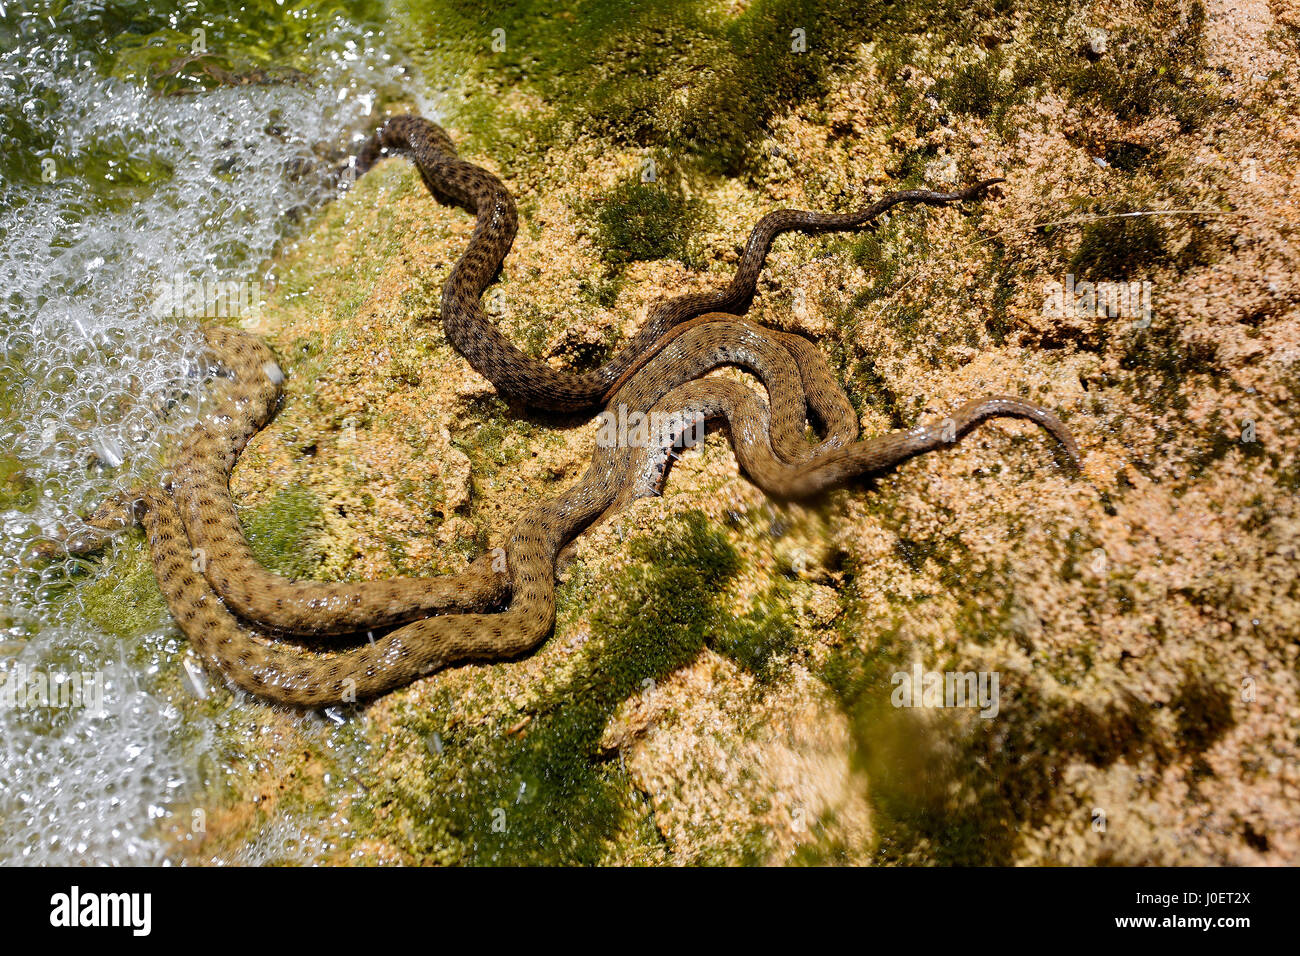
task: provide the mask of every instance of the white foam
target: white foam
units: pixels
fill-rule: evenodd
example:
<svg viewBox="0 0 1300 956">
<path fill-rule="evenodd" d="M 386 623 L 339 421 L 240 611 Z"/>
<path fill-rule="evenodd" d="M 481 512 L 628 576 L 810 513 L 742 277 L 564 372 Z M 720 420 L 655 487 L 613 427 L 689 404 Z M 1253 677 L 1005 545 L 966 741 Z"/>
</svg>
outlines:
<svg viewBox="0 0 1300 956">
<path fill-rule="evenodd" d="M 402 71 L 378 48 L 383 38 L 343 44 L 359 30 L 339 21 L 315 54 L 320 73 L 302 85 L 242 86 L 191 96 L 163 97 L 80 66 L 60 32 L 46 29 L 51 57 L 0 48 L 0 99 L 41 94 L 29 120 L 54 140 L 59 157 L 120 156 L 145 166 L 157 180 L 103 200 L 85 186 L 76 163 L 64 163 L 53 183 L 0 183 L 0 455 L 19 459 L 30 493 L 0 515 L 0 676 L 13 671 L 86 669 L 105 676 L 104 711 L 0 709 L 0 863 L 149 863 L 162 859 L 159 820 L 195 794 L 198 758 L 219 744 L 212 725 L 184 727 L 179 711 L 159 696 L 159 669 L 179 674 L 185 650 L 175 625 L 121 639 L 105 634 L 80 608 L 86 580 L 116 573 L 114 563 L 73 559 L 37 567 L 25 556 L 30 544 L 69 515 L 154 472 L 166 442 L 195 412 L 200 355 L 199 321 L 156 309 L 156 285 L 173 277 L 270 282 L 256 272 L 282 241 L 302 228 L 302 210 L 318 208 L 333 192 L 328 163 L 314 152 L 318 144 L 358 138 L 372 127 L 373 91 L 403 85 Z M 272 855 L 286 853 L 282 832 L 274 831 Z"/>
</svg>

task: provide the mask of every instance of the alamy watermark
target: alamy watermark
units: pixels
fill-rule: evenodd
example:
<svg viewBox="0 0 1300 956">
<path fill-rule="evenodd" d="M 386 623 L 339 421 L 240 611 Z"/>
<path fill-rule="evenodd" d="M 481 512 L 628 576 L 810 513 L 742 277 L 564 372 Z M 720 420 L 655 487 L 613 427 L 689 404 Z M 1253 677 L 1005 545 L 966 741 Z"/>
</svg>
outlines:
<svg viewBox="0 0 1300 956">
<path fill-rule="evenodd" d="M 138 937 L 151 935 L 151 923 L 152 895 L 147 892 L 82 892 L 78 885 L 72 885 L 68 892 L 53 894 L 50 899 L 49 925 L 58 928 L 128 928 Z"/>
<path fill-rule="evenodd" d="M 1132 281 L 1076 281 L 1076 277 L 1071 273 L 1066 275 L 1064 283 L 1053 281 L 1046 283 L 1042 308 L 1043 314 L 1061 318 L 1072 316 L 1118 318 L 1131 319 L 1134 328 L 1147 328 L 1151 325 L 1153 284 L 1150 280 Z"/>
<path fill-rule="evenodd" d="M 600 414 L 596 445 L 602 448 L 652 448 L 670 446 L 693 448 L 705 438 L 705 418 L 702 413 L 678 411 L 669 413 L 630 411 L 621 403 L 616 409 L 608 409 Z"/>
<path fill-rule="evenodd" d="M 0 675 L 0 711 L 46 708 L 64 709 L 83 708 L 97 717 L 104 714 L 104 677 L 101 671 L 88 671 L 65 673 L 54 673 L 41 670 L 29 670 L 25 664 L 19 662 L 11 672 Z"/>
<path fill-rule="evenodd" d="M 923 671 L 921 664 L 917 661 L 910 672 L 904 671 L 895 672 L 890 680 L 894 687 L 891 697 L 893 707 L 940 708 L 979 708 L 979 717 L 986 719 L 996 717 L 1000 709 L 999 672 L 980 671 L 954 672 Z"/>
<path fill-rule="evenodd" d="M 264 302 L 262 283 L 255 280 L 210 280 L 178 274 L 168 279 L 160 279 L 154 285 L 154 296 L 150 313 L 159 318 L 166 316 L 200 318 L 234 318 L 247 317 L 262 306 Z"/>
</svg>

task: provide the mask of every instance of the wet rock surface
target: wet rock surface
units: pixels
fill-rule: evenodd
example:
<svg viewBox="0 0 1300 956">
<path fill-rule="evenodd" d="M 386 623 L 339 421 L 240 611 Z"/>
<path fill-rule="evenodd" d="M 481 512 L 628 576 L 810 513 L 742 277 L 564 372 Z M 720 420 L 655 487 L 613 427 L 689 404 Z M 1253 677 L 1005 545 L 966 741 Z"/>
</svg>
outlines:
<svg viewBox="0 0 1300 956">
<path fill-rule="evenodd" d="M 724 284 L 751 224 L 775 206 L 847 210 L 891 189 L 1007 177 L 996 196 L 966 208 L 901 209 L 863 235 L 779 239 L 749 316 L 814 339 L 833 363 L 869 434 L 930 419 L 981 393 L 1019 393 L 1062 413 L 1087 457 L 1081 475 L 1069 473 L 1044 435 L 1026 422 L 986 423 L 954 447 L 812 502 L 778 506 L 745 482 L 721 433 L 673 467 L 663 498 L 644 499 L 579 539 L 562 569 L 556 634 L 526 659 L 441 672 L 334 720 L 289 714 L 218 688 L 204 706 L 247 729 L 247 745 L 218 776 L 199 837 L 183 809 L 173 816 L 178 860 L 381 862 L 1261 864 L 1300 860 L 1296 576 L 1300 298 L 1295 249 L 1300 138 L 1294 5 L 1156 2 L 1064 6 L 1061 16 L 997 15 L 982 38 L 953 33 L 856 43 L 834 63 L 823 91 L 776 108 L 740 171 L 665 158 L 661 180 L 641 182 L 646 149 L 604 128 L 551 130 L 494 154 L 499 128 L 454 105 L 446 122 L 467 156 L 501 174 L 518 198 L 524 224 L 488 308 L 514 342 L 564 369 L 597 364 L 665 297 Z M 288 377 L 283 411 L 245 452 L 231 484 L 267 563 L 300 577 L 363 579 L 456 570 L 499 541 L 522 512 L 582 476 L 596 427 L 508 406 L 445 342 L 436 315 L 440 287 L 472 228 L 466 212 L 436 203 L 404 160 L 390 160 L 362 179 L 275 265 L 281 281 L 252 326 L 276 347 Z M 899 687 L 926 673 L 997 675 L 996 707 L 897 706 Z M 507 78 L 500 108 L 520 130 L 552 120 L 527 84 Z M 1117 316 L 1096 310 L 1098 285 L 1129 296 Z M 669 230 L 626 234 L 644 219 Z"/>
</svg>

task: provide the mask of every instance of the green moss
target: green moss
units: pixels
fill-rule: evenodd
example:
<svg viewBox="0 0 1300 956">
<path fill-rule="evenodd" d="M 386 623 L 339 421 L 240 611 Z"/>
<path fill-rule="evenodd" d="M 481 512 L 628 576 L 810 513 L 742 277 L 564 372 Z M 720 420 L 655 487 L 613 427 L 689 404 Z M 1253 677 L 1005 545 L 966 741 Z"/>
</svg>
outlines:
<svg viewBox="0 0 1300 956">
<path fill-rule="evenodd" d="M 869 274 L 869 287 L 856 294 L 862 297 L 856 304 L 861 305 L 879 298 L 898 272 L 900 261 L 897 256 L 891 255 L 886 239 L 897 220 L 891 219 L 885 225 L 844 241 L 850 260 Z"/>
<path fill-rule="evenodd" d="M 453 445 L 470 459 L 472 475 L 478 480 L 495 476 L 501 469 L 516 463 L 529 454 L 535 454 L 542 443 L 563 441 L 553 430 L 540 428 L 534 421 L 517 418 L 499 398 L 491 397 L 478 404 L 474 411 L 485 419 L 481 423 L 468 425 L 462 433 L 453 438 Z"/>
<path fill-rule="evenodd" d="M 753 635 L 779 633 L 771 608 L 756 607 L 739 631 L 720 598 L 741 563 L 733 547 L 697 513 L 689 513 L 661 534 L 629 544 L 634 563 L 619 575 L 590 614 L 590 636 L 577 663 L 529 711 L 530 720 L 520 734 L 502 733 L 502 727 L 449 727 L 436 710 L 411 715 L 406 726 L 422 739 L 437 741 L 428 758 L 428 785 L 402 798 L 416 826 L 414 853 L 448 862 L 491 864 L 605 863 L 620 846 L 654 847 L 659 842 L 623 769 L 600 750 L 600 738 L 619 704 L 693 660 L 702 648 L 719 635 L 749 635 L 731 646 L 757 649 L 763 641 Z M 755 649 L 755 658 L 765 662 L 771 655 Z M 560 607 L 559 617 L 569 619 L 574 611 Z M 511 714 L 502 723 L 517 722 Z"/>
<path fill-rule="evenodd" d="M 967 711 L 923 711 L 892 706 L 893 674 L 910 671 L 913 651 L 896 623 L 878 634 L 872 649 L 864 653 L 847 640 L 846 649 L 830 659 L 822 675 L 851 718 L 856 747 L 855 758 L 868 777 L 878 840 L 875 855 L 878 862 L 941 865 L 1008 865 L 1014 861 L 1022 832 L 1045 820 L 1057 791 L 1059 773 L 1071 762 L 1080 759 L 1101 767 L 1146 756 L 1165 763 L 1171 757 L 1156 745 L 1152 708 L 1137 701 L 1094 708 L 1084 704 L 1049 702 L 1029 688 L 1014 686 L 1007 672 L 1000 675 L 1000 709 L 996 719 L 984 720 Z M 951 661 L 930 661 L 926 669 L 969 669 Z M 852 614 L 845 628 L 851 637 L 865 623 Z"/>
<path fill-rule="evenodd" d="M 85 616 L 106 631 L 124 638 L 134 637 L 156 627 L 167 619 L 168 612 L 154 574 L 147 550 L 140 541 L 134 541 L 115 564 L 113 573 L 101 576 L 78 591 Z"/>
<path fill-rule="evenodd" d="M 767 160 L 763 146 L 773 119 L 802 103 L 813 103 L 835 87 L 835 72 L 855 58 L 859 43 L 875 42 L 904 64 L 922 41 L 947 49 L 974 48 L 992 20 L 1010 27 L 1015 10 L 1007 0 L 976 0 L 974 6 L 960 0 L 844 3 L 839 0 L 756 0 L 734 13 L 689 0 L 646 5 L 627 0 L 579 0 L 560 13 L 544 0 L 502 0 L 481 5 L 455 0 L 413 0 L 390 12 L 416 59 L 461 72 L 467 94 L 456 118 L 476 141 L 509 164 L 519 159 L 521 146 L 534 154 L 548 144 L 582 134 L 604 137 L 618 145 L 672 150 L 703 171 L 728 176 L 757 173 Z M 995 53 L 983 67 L 971 67 L 953 87 L 957 103 L 973 112 L 985 111 L 1004 93 L 996 78 L 1000 66 Z M 527 118 L 503 108 L 492 92 L 503 87 L 526 89 L 548 107 Z M 1044 20 L 1059 19 L 1061 3 L 1040 12 Z"/>
<path fill-rule="evenodd" d="M 777 584 L 757 600 L 754 607 L 745 614 L 728 621 L 726 627 L 709 639 L 711 647 L 757 677 L 762 682 L 772 681 L 779 672 L 781 662 L 794 648 L 796 635 L 789 608 L 789 587 Z"/>
<path fill-rule="evenodd" d="M 1122 121 L 1137 120 L 1164 109 L 1177 117 L 1185 130 L 1197 128 L 1217 104 L 1211 91 L 1206 89 L 1199 72 L 1206 67 L 1202 40 L 1206 14 L 1199 0 L 1184 9 L 1179 5 L 1148 2 L 1145 20 L 1140 28 L 1128 27 L 1114 32 L 1108 41 L 1106 54 L 1091 60 L 1079 54 L 1056 73 L 1065 87 L 1077 98 L 1107 110 Z"/>
<path fill-rule="evenodd" d="M 827 244 L 830 251 L 847 255 L 852 262 L 867 273 L 869 285 L 855 294 L 847 313 L 850 317 L 863 307 L 886 297 L 894 292 L 899 276 L 919 258 L 924 258 L 929 249 L 924 212 L 914 207 L 902 207 L 883 222 L 876 223 L 860 234 L 831 238 Z"/>
<path fill-rule="evenodd" d="M 310 578 L 319 570 L 321 558 L 318 537 L 324 528 L 323 515 L 320 503 L 310 491 L 299 486 L 290 486 L 280 490 L 268 503 L 243 511 L 241 518 L 249 543 L 257 560 L 272 570 L 293 579 Z"/>
<path fill-rule="evenodd" d="M 706 208 L 701 201 L 686 196 L 679 178 L 662 174 L 661 167 L 654 182 L 643 182 L 639 170 L 623 180 L 587 209 L 594 216 L 597 240 L 607 261 L 613 263 L 660 259 L 672 257 L 685 260 L 688 255 L 689 241 L 699 230 Z"/>
<path fill-rule="evenodd" d="M 1005 63 L 1004 57 L 996 51 L 987 56 L 961 67 L 947 80 L 940 83 L 938 91 L 940 99 L 956 112 L 983 117 L 991 116 L 995 108 L 1008 102 L 1008 95 L 1012 92 L 1002 80 L 999 74 Z"/>
<path fill-rule="evenodd" d="M 705 849 L 698 860 L 692 861 L 700 866 L 713 867 L 725 866 L 738 867 L 753 867 L 763 865 L 771 856 L 772 846 L 769 828 L 763 825 L 754 825 L 735 835 L 725 847 L 713 847 Z"/>
<path fill-rule="evenodd" d="M 1079 245 L 1069 260 L 1069 271 L 1082 278 L 1093 281 L 1149 278 L 1151 269 L 1169 262 L 1170 256 L 1164 227 L 1152 216 L 1125 216 L 1121 214 L 1134 211 L 1128 208 L 1121 208 L 1111 215 L 1089 223 L 1084 227 Z"/>
<path fill-rule="evenodd" d="M 585 137 L 671 156 L 693 175 L 761 175 L 773 120 L 792 108 L 817 118 L 819 100 L 861 40 L 871 40 L 890 99 L 885 122 L 922 136 L 947 121 L 902 74 L 913 65 L 938 79 L 933 91 L 947 112 L 997 119 L 1022 83 L 1066 89 L 1077 101 L 1135 118 L 1166 108 L 1193 125 L 1206 108 L 1193 97 L 1200 12 L 1183 28 L 1120 33 L 1111 39 L 1116 53 L 1093 64 L 1077 52 L 1038 75 L 1017 58 L 1020 41 L 984 54 L 1015 23 L 1028 21 L 1018 40 L 1062 21 L 1071 4 L 1050 3 L 1025 13 L 1008 2 L 838 2 L 758 0 L 731 16 L 714 6 L 680 0 L 649 6 L 622 0 L 581 0 L 565 12 L 539 0 L 413 0 L 392 12 L 425 62 L 463 66 L 471 98 L 453 108 L 470 153 L 491 155 L 507 178 L 545 155 L 548 144 Z M 737 617 L 721 599 L 740 561 L 723 537 L 694 517 L 634 547 L 635 563 L 601 592 L 578 572 L 558 595 L 562 623 L 590 617 L 590 636 L 575 665 L 527 711 L 532 722 L 516 734 L 514 712 L 486 725 L 448 725 L 439 709 L 405 717 L 410 731 L 441 743 L 426 755 L 428 775 L 388 806 L 379 797 L 357 804 L 356 819 L 376 831 L 392 824 L 391 809 L 413 826 L 408 844 L 417 858 L 482 863 L 607 861 L 618 846 L 656 847 L 658 839 L 624 770 L 599 747 L 600 734 L 622 701 L 691 660 L 705 644 L 768 681 L 795 646 L 796 632 L 778 585 Z M 895 621 L 867 653 L 845 651 L 833 657 L 824 674 L 853 723 L 859 759 L 871 775 L 883 861 L 1008 862 L 1023 827 L 1041 818 L 1064 762 L 1080 758 L 1101 765 L 1135 756 L 1151 730 L 1143 707 L 1087 709 L 1018 693 L 997 722 L 926 721 L 888 706 L 889 674 L 910 664 L 913 648 Z M 688 256 L 701 208 L 675 178 L 644 185 L 636 175 L 618 184 L 589 214 L 608 262 Z M 972 595 L 954 611 L 953 630 L 965 641 L 1005 630 L 1013 596 L 1004 567 L 975 568 L 959 537 L 932 537 L 899 526 L 897 555 L 916 572 L 934 571 L 946 590 Z M 319 565 L 320 504 L 306 489 L 290 488 L 244 516 L 260 560 L 291 576 L 310 576 Z M 1144 217 L 1092 223 L 1069 256 L 1074 271 L 1111 279 L 1178 262 L 1164 224 Z M 1214 368 L 1214 355 L 1163 328 L 1134 336 L 1123 361 L 1144 395 L 1162 402 Z M 925 256 L 924 229 L 897 215 L 846 248 L 874 277 L 840 322 L 844 339 L 867 305 L 892 295 L 905 260 Z M 494 476 L 537 446 L 538 430 L 497 403 L 470 422 L 456 444 L 470 456 L 475 477 Z M 309 294 L 321 276 L 354 289 L 335 304 L 336 318 L 352 315 L 401 236 L 386 234 L 361 246 L 363 265 L 335 272 L 303 270 L 286 282 L 286 295 Z M 87 587 L 87 604 L 123 629 L 122 608 L 163 615 L 149 568 L 138 551 L 120 579 Z M 1186 748 L 1201 751 L 1231 726 L 1231 706 L 1190 679 L 1174 706 Z M 855 404 L 884 408 L 897 428 L 910 416 L 873 362 L 845 353 Z M 992 337 L 1002 342 L 1018 265 L 994 243 Z M 905 302 L 880 314 L 906 346 L 933 332 L 922 309 Z M 900 185 L 920 184 L 933 145 L 896 152 L 887 166 Z M 710 862 L 762 861 L 767 845 L 762 829 L 752 829 Z M 1102 153 L 1116 169 L 1136 170 L 1152 158 L 1142 147 L 1116 142 Z M 511 336 L 538 352 L 549 332 L 539 313 L 526 313 Z M 307 380 L 332 349 L 310 340 L 290 374 Z M 583 292 L 604 308 L 614 304 L 621 281 L 615 270 Z M 426 278 L 402 303 L 413 312 L 434 310 L 438 283 Z M 421 361 L 414 355 L 394 358 L 392 375 L 400 384 L 418 382 Z M 334 247 L 347 222 L 340 211 L 318 230 L 320 251 Z M 816 844 L 799 852 L 802 863 L 842 857 L 843 847 Z M 510 109 L 507 92 L 520 92 L 534 114 Z M 879 625 L 850 616 L 846 638 Z M 506 50 L 491 52 L 491 30 L 506 29 Z M 793 28 L 805 29 L 806 51 L 790 50 Z M 419 188 L 414 172 L 403 171 L 398 191 Z M 479 553 L 486 538 L 459 541 L 465 553 Z M 1211 445 L 1211 459 L 1231 453 L 1231 442 Z M 599 362 L 598 346 L 577 364 Z M 1115 600 L 1134 600 L 1121 582 Z M 374 794 L 393 793 L 372 779 Z"/>
<path fill-rule="evenodd" d="M 757 164 L 769 120 L 795 103 L 819 97 L 829 90 L 831 72 L 851 58 L 855 44 L 866 39 L 883 15 L 878 3 L 844 4 L 819 0 L 757 0 L 731 21 L 722 24 L 718 43 L 706 45 L 716 68 L 692 91 L 673 132 L 714 171 L 733 176 Z"/>
</svg>

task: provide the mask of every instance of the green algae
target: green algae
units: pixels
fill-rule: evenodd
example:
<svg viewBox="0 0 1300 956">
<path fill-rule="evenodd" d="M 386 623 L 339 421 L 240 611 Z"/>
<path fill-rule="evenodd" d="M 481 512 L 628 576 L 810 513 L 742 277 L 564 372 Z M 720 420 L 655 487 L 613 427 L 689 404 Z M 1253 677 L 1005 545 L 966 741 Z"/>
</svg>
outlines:
<svg viewBox="0 0 1300 956">
<path fill-rule="evenodd" d="M 881 864 L 1006 865 L 1014 861 L 1023 831 L 1046 819 L 1057 791 L 1059 772 L 1074 759 L 1100 766 L 1146 758 L 1165 764 L 1173 756 L 1158 747 L 1152 706 L 1137 700 L 1100 706 L 1049 701 L 1028 686 L 1017 686 L 1013 675 L 1002 672 L 998 720 L 982 720 L 972 712 L 932 711 L 892 707 L 893 674 L 911 672 L 912 647 L 898 623 L 875 633 L 875 645 L 864 653 L 850 642 L 827 663 L 823 676 L 851 719 L 856 746 L 855 760 L 871 781 L 870 795 L 877 834 L 875 860 Z M 966 670 L 957 660 L 928 661 L 925 668 Z M 860 623 L 851 611 L 846 628 Z"/>
<path fill-rule="evenodd" d="M 157 583 L 147 549 L 141 539 L 133 538 L 116 559 L 111 572 L 101 574 L 78 590 L 79 606 L 87 618 L 107 632 L 123 638 L 130 638 L 157 627 L 168 620 L 168 611 Z"/>
<path fill-rule="evenodd" d="M 503 468 L 516 464 L 535 452 L 542 443 L 561 441 L 553 431 L 543 429 L 537 422 L 511 415 L 505 403 L 495 398 L 484 400 L 475 410 L 477 422 L 466 422 L 453 437 L 452 445 L 467 456 L 471 464 L 471 473 L 476 480 L 493 477 Z"/>
<path fill-rule="evenodd" d="M 317 542 L 324 527 L 322 508 L 317 498 L 308 490 L 299 486 L 289 486 L 278 491 L 269 502 L 242 511 L 241 518 L 247 538 L 256 559 L 271 570 L 292 579 L 313 578 L 319 571 L 322 555 Z"/>
<path fill-rule="evenodd" d="M 409 719 L 422 740 L 438 733 L 443 749 L 426 754 L 427 778 L 404 798 L 413 832 L 393 835 L 418 858 L 454 862 L 605 862 L 627 845 L 662 849 L 627 774 L 597 742 L 616 705 L 709 646 L 766 681 L 774 678 L 795 641 L 779 584 L 739 617 L 723 613 L 716 594 L 737 572 L 730 544 L 691 518 L 665 535 L 666 547 L 639 542 L 634 567 L 618 577 L 608 610 L 589 612 L 597 600 L 580 570 L 560 592 L 561 622 L 592 614 L 591 643 L 575 673 L 545 695 L 522 736 L 504 733 L 514 715 L 482 728 L 447 728 L 436 715 Z M 822 4 L 757 4 L 727 23 L 687 3 L 637 11 L 622 3 L 581 3 L 571 20 L 533 3 L 502 3 L 481 10 L 465 3 L 433 3 L 420 9 L 455 11 L 448 25 L 507 24 L 507 55 L 492 53 L 484 31 L 465 31 L 460 54 L 497 83 L 459 110 L 472 147 L 491 154 L 508 173 L 544 154 L 544 145 L 588 134 L 641 148 L 683 148 L 709 175 L 761 172 L 764 156 L 757 146 L 777 113 L 821 95 L 842 50 L 782 77 L 781 17 L 817 16 Z M 872 654 L 841 650 L 826 668 L 826 679 L 853 721 L 858 757 L 872 777 L 884 861 L 1011 862 L 1017 821 L 1041 819 L 1058 762 L 1074 754 L 1102 763 L 1133 755 L 1118 738 L 1150 733 L 1150 713 L 1113 708 L 1097 718 L 1024 697 L 1009 730 L 944 721 L 938 728 L 879 705 L 871 690 L 887 690 L 889 667 L 907 667 L 909 645 L 896 622 Z M 691 224 L 685 195 L 645 189 L 637 178 L 620 183 L 590 214 L 604 255 L 613 262 L 686 255 Z M 899 537 L 899 554 L 917 573 L 935 567 L 946 586 L 1005 595 L 992 609 L 982 600 L 961 604 L 953 627 L 965 637 L 999 632 L 1014 601 L 1005 567 L 972 575 L 959 538 Z M 1047 89 L 1063 86 L 1077 99 L 1144 115 L 1154 109 L 1181 109 L 1179 78 L 1142 69 L 1138 58 L 1097 70 L 1081 64 L 1029 78 Z M 296 487 L 244 515 L 262 559 L 293 577 L 312 573 L 311 535 L 321 512 L 309 492 Z M 1000 71 L 1027 69 L 1009 51 L 957 67 L 938 65 L 940 102 L 951 111 L 983 118 L 999 113 L 1009 93 Z M 456 439 L 479 480 L 515 463 L 541 438 L 536 426 L 513 417 L 503 404 Z M 954 4 L 932 13 L 901 3 L 894 14 L 867 3 L 847 16 L 904 27 L 879 41 L 902 62 L 927 63 L 926 40 L 913 34 L 937 25 L 939 42 L 976 43 L 974 35 L 952 22 Z M 887 297 L 906 257 L 922 251 L 923 229 L 902 227 L 861 237 L 853 261 L 879 272 L 855 309 Z M 1163 401 L 1192 375 L 1212 372 L 1213 357 L 1171 352 L 1161 334 L 1135 342 L 1126 360 Z M 1117 241 L 1154 266 L 1170 264 L 1168 234 L 1128 228 L 1086 228 L 1070 262 L 1081 269 L 1113 269 L 1105 259 Z M 318 281 L 348 288 L 333 317 L 353 316 L 395 244 L 367 244 L 361 270 L 299 271 L 288 280 L 292 291 L 309 296 Z M 854 405 L 881 404 L 899 428 L 911 417 L 869 359 L 853 365 Z M 488 93 L 501 87 L 540 90 L 552 104 L 531 118 L 503 108 Z M 883 316 L 906 344 L 931 331 L 918 308 L 905 306 Z M 905 150 L 891 170 L 903 185 L 919 184 L 933 149 Z M 895 84 L 900 127 L 931 128 L 920 97 Z M 754 829 L 712 862 L 745 862 L 763 859 L 764 836 Z M 706 56 L 721 74 L 693 89 L 684 105 L 672 93 Z M 1020 265 L 1005 260 L 996 267 L 1004 312 L 989 334 L 1006 336 L 1005 305 Z M 339 342 L 316 340 L 294 377 L 328 363 Z M 340 216 L 319 227 L 322 254 L 351 225 Z M 356 815 L 362 829 L 384 833 L 387 823 L 369 802 Z M 796 862 L 825 862 L 843 850 L 818 844 L 801 850 Z M 525 316 L 524 340 L 536 352 L 546 331 L 539 316 Z M 617 295 L 617 279 L 591 286 L 593 300 L 608 307 Z M 1143 156 L 1119 144 L 1106 153 L 1136 168 Z M 433 281 L 403 306 L 429 309 Z M 398 382 L 418 373 L 418 360 L 393 366 Z M 981 6 L 993 20 L 1010 15 L 1009 3 Z M 402 191 L 419 186 L 412 172 L 393 173 Z M 1178 713 L 1196 714 L 1204 701 L 1193 692 Z M 657 605 L 655 594 L 675 594 L 684 608 Z M 324 812 L 326 805 L 301 799 L 297 811 Z M 1146 107 L 1137 103 L 1144 81 L 1154 93 Z M 736 103 L 745 110 L 741 123 L 731 123 Z M 661 649 L 664 626 L 677 633 Z M 968 802 L 954 807 L 954 790 Z"/>
<path fill-rule="evenodd" d="M 329 5 L 299 4 L 286 5 L 275 0 L 215 0 L 189 16 L 171 16 L 142 4 L 117 4 L 99 8 L 98 15 L 81 25 L 95 25 L 102 47 L 100 68 L 118 79 L 145 81 L 160 93 L 196 92 L 220 86 L 305 79 L 315 62 L 313 46 L 323 39 L 338 11 Z M 382 4 L 364 0 L 348 4 L 347 16 L 360 23 L 382 23 Z"/>
<path fill-rule="evenodd" d="M 981 117 L 989 117 L 998 108 L 1007 109 L 1015 100 L 1016 90 L 1000 75 L 1006 64 L 1005 55 L 996 50 L 987 55 L 960 67 L 947 79 L 939 83 L 936 92 L 938 98 L 956 112 Z"/>
<path fill-rule="evenodd" d="M 998 0 L 932 3 L 871 1 L 847 4 L 826 0 L 758 0 L 733 13 L 685 0 L 647 6 L 627 0 L 581 0 L 559 14 L 544 0 L 513 0 L 473 5 L 457 0 L 408 0 L 392 13 L 415 59 L 461 72 L 463 88 L 481 91 L 452 107 L 476 143 L 511 165 L 526 157 L 523 153 L 583 134 L 605 138 L 617 145 L 670 150 L 712 176 L 753 175 L 768 161 L 763 142 L 774 119 L 796 104 L 818 100 L 833 88 L 836 72 L 852 60 L 860 43 L 872 42 L 898 52 L 896 59 L 906 63 L 924 42 L 974 52 L 946 92 L 956 108 L 978 114 L 993 110 L 1003 93 L 1001 54 L 986 55 L 980 44 L 991 22 L 1007 27 L 1016 13 L 1012 4 Z M 502 88 L 527 90 L 546 106 L 529 120 L 491 96 Z M 1036 24 L 1058 23 L 1069 4 L 1055 2 L 1036 12 Z"/>
<path fill-rule="evenodd" d="M 1147 0 L 1142 26 L 1121 29 L 1109 40 L 1107 57 L 1077 59 L 1059 67 L 1059 80 L 1076 98 L 1104 109 L 1122 121 L 1140 119 L 1162 109 L 1176 116 L 1185 131 L 1197 128 L 1217 106 L 1217 99 L 1201 83 L 1199 73 L 1205 66 L 1203 35 L 1206 16 L 1203 4 L 1196 0 L 1184 10 L 1174 11 L 1167 6 Z"/>
<path fill-rule="evenodd" d="M 779 581 L 756 599 L 753 605 L 745 614 L 737 616 L 711 638 L 709 643 L 713 649 L 756 677 L 761 683 L 772 683 L 782 673 L 788 657 L 797 645 L 797 634 L 789 605 L 790 587 Z"/>
<path fill-rule="evenodd" d="M 637 170 L 587 207 L 587 211 L 594 219 L 596 234 L 605 261 L 616 264 L 673 257 L 686 261 L 689 257 L 690 239 L 702 228 L 706 206 L 699 200 L 688 197 L 684 192 L 680 177 L 664 175 L 661 168 L 653 181 L 643 181 L 643 174 Z"/>
<path fill-rule="evenodd" d="M 736 621 L 722 597 L 741 565 L 736 549 L 696 511 L 676 519 L 663 533 L 629 542 L 632 563 L 617 576 L 609 593 L 588 598 L 589 636 L 573 666 L 527 708 L 527 726 L 513 735 L 503 728 L 516 720 L 507 714 L 484 728 L 449 727 L 436 709 L 406 716 L 406 728 L 422 740 L 437 740 L 425 759 L 427 777 L 403 797 L 412 825 L 413 853 L 422 858 L 482 864 L 596 863 L 662 851 L 643 802 L 619 763 L 599 745 L 603 733 L 618 705 L 691 662 L 706 645 L 740 657 L 762 672 L 789 643 L 789 623 L 771 600 L 760 600 Z M 725 863 L 761 859 L 765 845 L 756 837 L 725 852 Z M 581 578 L 560 592 L 563 597 L 587 592 Z M 560 604 L 560 619 L 575 620 L 576 610 Z"/>
</svg>

